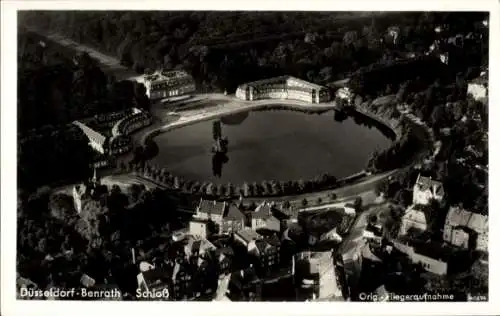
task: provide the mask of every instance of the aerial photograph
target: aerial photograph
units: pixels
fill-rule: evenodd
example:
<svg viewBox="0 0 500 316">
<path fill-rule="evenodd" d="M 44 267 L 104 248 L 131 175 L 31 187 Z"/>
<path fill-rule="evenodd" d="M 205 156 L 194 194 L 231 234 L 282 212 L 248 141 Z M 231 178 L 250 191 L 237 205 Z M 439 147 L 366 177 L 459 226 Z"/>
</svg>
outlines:
<svg viewBox="0 0 500 316">
<path fill-rule="evenodd" d="M 488 144 L 489 12 L 353 11 L 55 11 L 17 11 L 17 183 L 16 300 L 126 301 L 467 302 L 489 301 Z"/>
</svg>

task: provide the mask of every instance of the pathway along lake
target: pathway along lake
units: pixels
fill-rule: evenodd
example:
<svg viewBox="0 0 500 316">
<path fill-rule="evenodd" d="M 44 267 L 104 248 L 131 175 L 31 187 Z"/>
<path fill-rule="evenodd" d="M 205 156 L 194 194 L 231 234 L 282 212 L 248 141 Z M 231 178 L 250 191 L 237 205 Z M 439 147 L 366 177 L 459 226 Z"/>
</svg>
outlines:
<svg viewBox="0 0 500 316">
<path fill-rule="evenodd" d="M 321 113 L 306 113 L 288 110 L 262 110 L 241 113 L 223 117 L 218 120 L 204 121 L 169 131 L 158 135 L 154 139 L 159 148 L 159 154 L 153 158 L 153 163 L 163 167 L 170 172 L 189 180 L 205 182 L 242 184 L 244 182 L 260 182 L 264 180 L 307 180 L 326 173 L 340 178 L 362 171 L 373 151 L 386 149 L 392 143 L 390 130 L 376 128 L 373 120 L 363 117 L 347 117 L 332 110 Z M 213 154 L 214 134 L 219 133 L 228 141 L 227 154 Z M 221 121 L 220 130 L 216 125 L 215 121 Z"/>
</svg>

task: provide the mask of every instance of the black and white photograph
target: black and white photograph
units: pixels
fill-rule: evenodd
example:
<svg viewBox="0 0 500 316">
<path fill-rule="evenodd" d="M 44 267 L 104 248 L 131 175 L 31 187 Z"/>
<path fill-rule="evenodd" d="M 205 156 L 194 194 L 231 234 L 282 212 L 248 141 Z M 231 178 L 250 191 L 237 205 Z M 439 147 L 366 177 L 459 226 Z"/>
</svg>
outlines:
<svg viewBox="0 0 500 316">
<path fill-rule="evenodd" d="M 494 301 L 490 286 L 489 233 L 489 86 L 492 37 L 490 9 L 446 10 L 345 10 L 287 9 L 283 2 L 280 9 L 225 9 L 224 5 L 211 9 L 125 8 L 65 9 L 15 9 L 16 29 L 10 29 L 16 47 L 2 46 L 2 57 L 7 50 L 16 56 L 7 86 L 2 61 L 2 97 L 8 88 L 13 98 L 2 102 L 2 124 L 13 124 L 8 136 L 2 127 L 2 138 L 15 138 L 7 151 L 2 144 L 2 171 L 12 173 L 1 182 L 14 202 L 2 208 L 2 219 L 7 212 L 12 236 L 1 238 L 14 250 L 7 256 L 2 241 L 2 259 L 14 262 L 8 286 L 17 305 L 30 301 L 73 302 L 103 301 L 126 302 L 302 302 L 314 307 L 315 302 L 355 303 L 455 303 L 485 303 Z M 15 169 L 4 167 L 4 155 L 9 155 Z M 399 314 L 412 311 L 406 306 Z"/>
</svg>

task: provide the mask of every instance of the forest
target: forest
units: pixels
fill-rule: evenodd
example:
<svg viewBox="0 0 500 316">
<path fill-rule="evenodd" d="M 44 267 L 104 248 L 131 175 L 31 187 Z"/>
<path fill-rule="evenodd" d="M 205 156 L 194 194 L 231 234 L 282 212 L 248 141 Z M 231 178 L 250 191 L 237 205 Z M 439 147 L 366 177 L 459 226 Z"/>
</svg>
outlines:
<svg viewBox="0 0 500 316">
<path fill-rule="evenodd" d="M 18 166 L 19 186 L 24 189 L 33 190 L 43 185 L 78 181 L 90 174 L 89 165 L 96 156 L 87 146 L 88 141 L 81 131 L 70 123 L 76 120 L 92 117 L 100 114 L 123 110 L 132 107 L 149 108 L 149 102 L 137 83 L 129 81 L 117 81 L 111 76 L 104 74 L 95 61 L 87 54 L 77 54 L 53 43 L 48 43 L 38 36 L 31 33 L 19 32 L 18 75 Z"/>
<path fill-rule="evenodd" d="M 200 90 L 233 91 L 238 84 L 271 76 L 288 74 L 317 83 L 326 83 L 343 78 L 359 69 L 380 61 L 389 63 L 402 53 L 409 52 L 424 53 L 435 39 L 434 24 L 450 24 L 449 34 L 479 30 L 486 13 L 467 13 L 453 12 L 447 13 L 411 12 L 399 13 L 353 12 L 215 12 L 188 11 L 168 12 L 137 12 L 115 11 L 111 12 L 67 11 L 63 12 L 22 12 L 19 17 L 22 24 L 34 26 L 42 30 L 57 31 L 69 37 L 120 58 L 123 64 L 142 72 L 146 68 L 184 68 L 192 73 Z M 487 60 L 487 47 L 473 54 L 479 55 L 479 62 Z M 400 30 L 397 42 L 387 31 L 391 26 Z"/>
</svg>

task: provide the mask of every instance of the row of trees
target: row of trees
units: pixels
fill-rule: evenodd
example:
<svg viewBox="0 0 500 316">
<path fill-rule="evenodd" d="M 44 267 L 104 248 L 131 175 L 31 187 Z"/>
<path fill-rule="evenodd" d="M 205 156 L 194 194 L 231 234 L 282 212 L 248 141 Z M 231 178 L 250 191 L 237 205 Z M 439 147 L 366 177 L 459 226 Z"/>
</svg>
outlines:
<svg viewBox="0 0 500 316">
<path fill-rule="evenodd" d="M 128 172 L 135 172 L 160 184 L 165 187 L 181 191 L 188 194 L 200 195 L 204 196 L 222 198 L 232 198 L 240 196 L 247 197 L 259 197 L 301 194 L 334 187 L 338 184 L 337 179 L 333 176 L 326 174 L 311 180 L 285 181 L 267 181 L 248 183 L 246 182 L 241 185 L 235 185 L 231 183 L 225 184 L 217 184 L 209 182 L 201 182 L 188 180 L 170 173 L 163 168 L 156 167 L 143 162 L 139 163 L 131 163 L 127 164 L 121 164 L 122 170 Z"/>
</svg>

